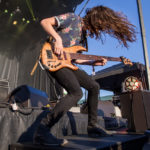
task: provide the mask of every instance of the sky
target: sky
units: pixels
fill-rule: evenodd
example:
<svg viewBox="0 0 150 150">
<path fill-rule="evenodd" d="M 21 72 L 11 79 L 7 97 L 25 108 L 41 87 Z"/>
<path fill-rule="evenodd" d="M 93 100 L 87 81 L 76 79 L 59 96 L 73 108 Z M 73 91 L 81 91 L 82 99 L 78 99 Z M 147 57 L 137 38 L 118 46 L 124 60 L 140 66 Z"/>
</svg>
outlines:
<svg viewBox="0 0 150 150">
<path fill-rule="evenodd" d="M 142 42 L 141 35 L 138 12 L 137 4 L 137 0 L 90 0 L 88 3 L 80 16 L 82 17 L 86 14 L 85 13 L 86 8 L 91 8 L 95 6 L 100 5 L 106 6 L 118 12 L 122 12 L 128 19 L 132 24 L 136 26 L 137 35 L 136 33 L 137 38 L 136 42 L 132 43 L 129 43 L 129 48 L 125 48 L 120 45 L 119 44 L 117 40 L 109 36 L 106 36 L 105 40 L 103 45 L 100 40 L 96 40 L 94 39 L 88 38 L 88 43 L 89 49 L 87 53 L 86 54 L 105 56 L 118 57 L 123 56 L 129 59 L 133 62 L 138 62 L 144 64 L 145 64 L 144 57 Z M 148 52 L 148 56 L 150 56 L 150 17 L 149 19 L 150 11 L 149 13 L 150 0 L 141 0 L 142 10 L 144 22 L 145 32 L 146 39 Z M 117 62 L 110 62 L 110 61 L 104 66 L 96 66 L 95 69 L 96 72 L 117 64 L 119 63 Z M 74 13 L 78 15 L 84 6 L 86 4 L 87 0 L 84 0 L 76 9 Z M 90 66 L 80 66 L 80 68 L 84 70 L 90 75 L 92 72 L 92 67 Z M 100 90 L 100 95 L 103 96 L 112 95 L 113 93 L 108 91 Z"/>
</svg>

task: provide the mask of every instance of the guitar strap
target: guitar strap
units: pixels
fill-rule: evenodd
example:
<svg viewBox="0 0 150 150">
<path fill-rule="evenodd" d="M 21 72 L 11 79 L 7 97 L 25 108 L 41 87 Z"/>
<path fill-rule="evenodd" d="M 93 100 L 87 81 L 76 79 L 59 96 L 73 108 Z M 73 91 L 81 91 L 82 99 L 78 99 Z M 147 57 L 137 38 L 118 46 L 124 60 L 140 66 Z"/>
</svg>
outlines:
<svg viewBox="0 0 150 150">
<path fill-rule="evenodd" d="M 83 44 L 86 48 L 87 52 L 88 50 L 88 45 L 87 36 L 87 32 L 86 31 L 82 31 L 82 40 Z"/>
<path fill-rule="evenodd" d="M 41 53 L 38 59 L 37 59 L 35 64 L 30 74 L 32 76 L 34 73 L 36 69 L 41 58 Z"/>
<path fill-rule="evenodd" d="M 41 52 L 40 50 L 40 54 L 37 60 L 36 61 L 36 62 L 30 74 L 32 76 L 34 73 L 38 65 L 39 63 L 42 69 L 43 71 L 44 69 L 40 61 L 41 57 Z M 51 43 L 53 39 L 51 35 L 49 38 L 48 37 L 46 41 Z"/>
</svg>

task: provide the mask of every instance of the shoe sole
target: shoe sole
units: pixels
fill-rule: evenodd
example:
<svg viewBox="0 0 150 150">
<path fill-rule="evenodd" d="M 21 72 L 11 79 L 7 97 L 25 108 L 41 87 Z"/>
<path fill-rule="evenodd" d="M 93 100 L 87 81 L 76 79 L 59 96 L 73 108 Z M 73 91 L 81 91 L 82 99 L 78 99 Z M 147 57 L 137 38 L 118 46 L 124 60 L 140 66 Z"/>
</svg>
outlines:
<svg viewBox="0 0 150 150">
<path fill-rule="evenodd" d="M 62 146 L 66 146 L 64 145 L 68 144 L 68 140 L 64 139 L 62 144 L 60 145 Z"/>
</svg>

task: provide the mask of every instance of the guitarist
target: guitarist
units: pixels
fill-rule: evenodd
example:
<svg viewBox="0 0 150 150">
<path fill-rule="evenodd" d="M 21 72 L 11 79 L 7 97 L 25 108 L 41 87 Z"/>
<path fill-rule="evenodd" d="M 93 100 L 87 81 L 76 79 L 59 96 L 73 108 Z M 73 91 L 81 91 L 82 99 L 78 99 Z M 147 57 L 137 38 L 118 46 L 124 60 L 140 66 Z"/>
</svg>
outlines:
<svg viewBox="0 0 150 150">
<path fill-rule="evenodd" d="M 61 15 L 41 20 L 41 25 L 44 29 L 54 40 L 53 45 L 54 43 L 54 53 L 61 57 L 63 54 L 63 48 L 72 46 L 76 45 L 80 45 L 84 46 L 85 42 L 86 36 L 90 36 L 91 38 L 102 39 L 102 34 L 108 34 L 116 38 L 122 46 L 128 47 L 127 42 L 131 42 L 135 41 L 136 36 L 135 35 L 135 31 L 134 26 L 122 14 L 118 13 L 107 7 L 101 6 L 97 6 L 93 8 L 86 11 L 86 15 L 82 18 L 72 13 L 63 14 Z M 68 141 L 64 139 L 58 139 L 49 132 L 51 128 L 64 114 L 66 112 L 79 101 L 82 97 L 82 92 L 81 87 L 82 87 L 88 90 L 88 98 L 87 102 L 88 108 L 88 122 L 87 131 L 89 136 L 94 136 L 94 137 L 106 135 L 111 135 L 112 133 L 106 130 L 97 124 L 97 109 L 99 89 L 100 89 L 99 84 L 92 79 L 87 73 L 79 69 L 75 71 L 68 68 L 63 68 L 59 70 L 54 72 L 49 72 L 58 82 L 60 85 L 66 89 L 68 94 L 64 97 L 62 97 L 60 101 L 50 113 L 48 113 L 46 117 L 42 119 L 41 123 L 40 123 L 34 136 L 34 143 L 37 144 L 47 145 L 51 146 L 58 145 L 64 146 Z M 98 65 L 102 66 L 106 64 L 107 60 L 103 58 L 101 61 L 97 62 L 86 60 L 75 60 L 74 62 L 79 64 Z"/>
</svg>

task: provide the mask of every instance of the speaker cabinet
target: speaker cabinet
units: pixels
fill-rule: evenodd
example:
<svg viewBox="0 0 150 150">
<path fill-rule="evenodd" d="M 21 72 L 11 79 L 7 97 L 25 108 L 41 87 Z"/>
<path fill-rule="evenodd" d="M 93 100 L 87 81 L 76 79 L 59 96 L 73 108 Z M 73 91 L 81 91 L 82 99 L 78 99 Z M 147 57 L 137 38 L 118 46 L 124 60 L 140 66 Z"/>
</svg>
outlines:
<svg viewBox="0 0 150 150">
<path fill-rule="evenodd" d="M 145 130 L 150 129 L 150 91 L 145 91 L 141 90 L 139 91 L 132 92 L 128 93 L 125 93 L 121 95 L 120 96 L 120 101 L 121 107 L 122 117 L 127 119 L 128 121 L 128 126 L 129 130 L 137 132 L 145 132 Z"/>
<path fill-rule="evenodd" d="M 10 102 L 14 101 L 24 107 L 41 107 L 47 105 L 49 103 L 47 94 L 44 92 L 35 88 L 25 85 L 21 85 L 23 86 L 20 86 L 13 90 L 10 95 L 9 100 Z"/>
</svg>

